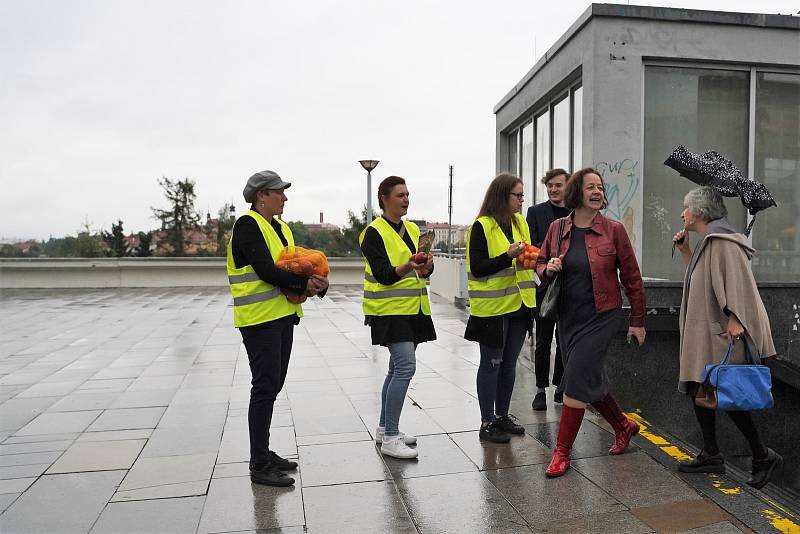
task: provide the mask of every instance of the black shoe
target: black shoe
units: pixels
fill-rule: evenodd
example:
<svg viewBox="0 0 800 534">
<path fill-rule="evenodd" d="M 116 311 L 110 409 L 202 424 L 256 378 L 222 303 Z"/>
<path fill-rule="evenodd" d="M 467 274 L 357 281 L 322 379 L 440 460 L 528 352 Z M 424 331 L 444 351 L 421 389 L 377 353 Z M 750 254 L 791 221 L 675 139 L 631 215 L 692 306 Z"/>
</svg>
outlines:
<svg viewBox="0 0 800 534">
<path fill-rule="evenodd" d="M 563 404 L 563 391 L 556 391 L 554 394 L 554 403 Z"/>
<path fill-rule="evenodd" d="M 545 392 L 541 392 L 536 394 L 532 402 L 532 409 L 536 411 L 542 411 L 546 410 L 547 406 L 546 401 L 546 396 Z"/>
<path fill-rule="evenodd" d="M 298 466 L 297 462 L 285 459 L 279 456 L 273 451 L 268 451 L 268 458 L 272 465 L 279 469 L 284 471 L 293 470 L 297 468 Z"/>
<path fill-rule="evenodd" d="M 483 441 L 488 441 L 496 443 L 508 443 L 510 440 L 510 435 L 503 431 L 496 425 L 496 421 L 493 421 L 486 426 L 482 426 L 479 433 L 479 439 Z"/>
<path fill-rule="evenodd" d="M 516 423 L 517 418 L 512 415 L 505 415 L 497 418 L 494 423 L 500 430 L 504 432 L 509 434 L 522 435 L 525 433 L 525 428 L 521 426 Z"/>
<path fill-rule="evenodd" d="M 754 458 L 752 461 L 752 476 L 747 480 L 747 484 L 759 490 L 768 483 L 773 472 L 777 468 L 782 464 L 783 458 L 771 449 L 767 449 L 768 453 L 766 458 L 758 460 Z"/>
<path fill-rule="evenodd" d="M 678 471 L 686 473 L 708 473 L 725 474 L 724 456 L 720 453 L 711 455 L 702 450 L 699 455 L 693 460 L 678 463 Z"/>
<path fill-rule="evenodd" d="M 296 480 L 288 476 L 272 464 L 250 464 L 250 478 L 253 483 L 271 486 L 284 487 L 292 486 Z"/>
</svg>

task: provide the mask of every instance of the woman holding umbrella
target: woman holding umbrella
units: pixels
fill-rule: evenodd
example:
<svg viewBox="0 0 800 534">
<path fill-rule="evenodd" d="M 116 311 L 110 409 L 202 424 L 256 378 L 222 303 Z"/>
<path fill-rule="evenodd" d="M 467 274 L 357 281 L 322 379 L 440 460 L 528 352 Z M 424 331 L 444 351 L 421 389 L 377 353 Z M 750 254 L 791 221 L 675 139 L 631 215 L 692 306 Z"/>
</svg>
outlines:
<svg viewBox="0 0 800 534">
<path fill-rule="evenodd" d="M 689 396 L 703 437 L 703 449 L 694 460 L 680 463 L 678 469 L 683 472 L 704 472 L 721 474 L 725 472 L 724 458 L 718 446 L 715 427 L 716 411 L 697 405 L 695 398 L 702 394 L 700 383 L 706 365 L 720 363 L 730 344 L 733 348 L 731 363 L 745 362 L 745 350 L 750 350 L 764 359 L 776 354 L 767 314 L 756 285 L 750 263 L 754 251 L 743 234 L 734 229 L 726 219 L 727 211 L 720 193 L 715 187 L 703 186 L 692 190 L 685 196 L 682 217 L 684 229 L 674 235 L 673 242 L 681 254 L 686 267 L 680 316 L 680 367 L 679 390 Z M 728 415 L 747 440 L 752 450 L 752 475 L 747 483 L 756 488 L 764 487 L 783 458 L 763 444 L 749 411 L 727 411 Z M 697 232 L 700 240 L 692 252 L 688 232 Z"/>
</svg>

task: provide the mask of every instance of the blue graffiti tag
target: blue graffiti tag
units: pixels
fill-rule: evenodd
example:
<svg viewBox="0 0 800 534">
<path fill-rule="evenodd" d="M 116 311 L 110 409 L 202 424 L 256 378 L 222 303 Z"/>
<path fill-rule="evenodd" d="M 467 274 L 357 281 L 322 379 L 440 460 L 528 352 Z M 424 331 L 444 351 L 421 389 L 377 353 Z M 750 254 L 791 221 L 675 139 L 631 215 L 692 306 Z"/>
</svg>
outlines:
<svg viewBox="0 0 800 534">
<path fill-rule="evenodd" d="M 609 206 L 604 210 L 604 214 L 620 221 L 629 206 L 639 186 L 638 168 L 639 160 L 625 159 L 612 162 L 598 162 L 594 168 L 600 173 L 604 180 L 606 188 L 606 198 Z"/>
</svg>

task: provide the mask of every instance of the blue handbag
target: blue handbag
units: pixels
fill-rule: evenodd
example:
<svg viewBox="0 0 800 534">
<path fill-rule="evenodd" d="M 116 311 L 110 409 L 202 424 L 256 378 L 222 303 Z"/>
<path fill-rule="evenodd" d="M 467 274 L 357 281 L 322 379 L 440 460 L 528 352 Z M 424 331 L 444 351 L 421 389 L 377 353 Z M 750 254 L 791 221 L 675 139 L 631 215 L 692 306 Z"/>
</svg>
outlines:
<svg viewBox="0 0 800 534">
<path fill-rule="evenodd" d="M 771 375 L 769 367 L 757 363 L 752 354 L 745 339 L 745 355 L 747 363 L 743 364 L 730 364 L 729 362 L 733 349 L 733 342 L 730 343 L 724 359 L 721 363 L 706 365 L 701 381 L 705 394 L 705 398 L 697 398 L 696 403 L 701 406 L 726 411 L 737 411 L 758 410 L 771 408 L 774 402 L 771 392 Z"/>
</svg>

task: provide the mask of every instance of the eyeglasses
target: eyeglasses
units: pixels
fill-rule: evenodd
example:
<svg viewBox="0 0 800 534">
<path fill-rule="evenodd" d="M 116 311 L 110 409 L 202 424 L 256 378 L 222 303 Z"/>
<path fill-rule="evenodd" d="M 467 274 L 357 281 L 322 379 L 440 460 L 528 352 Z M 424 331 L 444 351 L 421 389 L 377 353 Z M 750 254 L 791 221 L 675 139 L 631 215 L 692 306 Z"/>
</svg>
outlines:
<svg viewBox="0 0 800 534">
<path fill-rule="evenodd" d="M 524 198 L 524 193 L 513 193 L 513 192 L 509 194 L 515 196 L 516 196 L 518 200 L 522 201 Z"/>
</svg>

